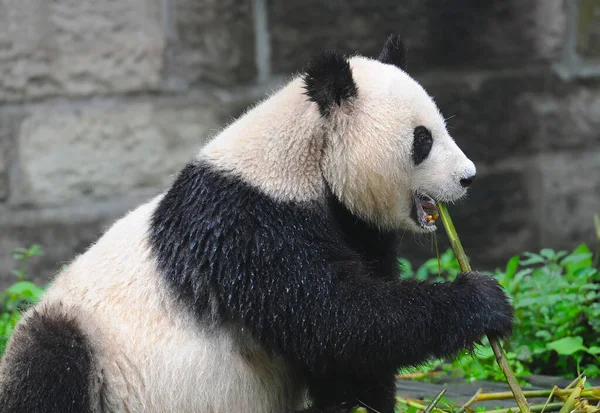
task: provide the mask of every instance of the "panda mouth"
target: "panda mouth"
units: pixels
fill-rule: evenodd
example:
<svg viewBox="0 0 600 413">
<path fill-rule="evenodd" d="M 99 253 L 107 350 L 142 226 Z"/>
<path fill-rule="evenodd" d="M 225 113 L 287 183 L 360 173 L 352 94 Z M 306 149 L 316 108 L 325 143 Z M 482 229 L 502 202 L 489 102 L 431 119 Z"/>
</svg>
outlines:
<svg viewBox="0 0 600 413">
<path fill-rule="evenodd" d="M 439 212 L 435 201 L 427 195 L 421 194 L 416 194 L 413 201 L 414 216 L 416 223 L 423 228 L 428 229 L 436 229 L 435 222 L 439 217 Z"/>
</svg>

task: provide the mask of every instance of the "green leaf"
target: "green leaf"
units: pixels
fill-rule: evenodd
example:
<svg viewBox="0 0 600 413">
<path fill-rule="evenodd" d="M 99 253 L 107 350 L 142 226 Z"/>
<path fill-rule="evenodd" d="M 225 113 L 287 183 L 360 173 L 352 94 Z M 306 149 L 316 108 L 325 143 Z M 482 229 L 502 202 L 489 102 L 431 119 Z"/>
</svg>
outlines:
<svg viewBox="0 0 600 413">
<path fill-rule="evenodd" d="M 540 330 L 535 333 L 535 337 L 536 337 L 540 338 L 544 340 L 550 340 L 552 337 L 550 333 L 548 331 L 544 330 Z"/>
<path fill-rule="evenodd" d="M 508 262 L 506 268 L 505 275 L 507 279 L 511 279 L 515 274 L 518 268 L 520 257 L 521 256 L 517 255 L 511 258 Z"/>
<path fill-rule="evenodd" d="M 572 254 L 567 256 L 561 261 L 561 265 L 567 264 L 570 263 L 579 263 L 583 261 L 586 261 L 591 262 L 592 254 L 590 253 L 574 253 Z"/>
<path fill-rule="evenodd" d="M 594 268 L 593 268 L 590 263 L 590 267 L 586 267 L 577 269 L 578 270 L 573 271 L 573 275 L 578 278 L 582 278 L 584 280 L 588 281 L 593 281 L 598 274 L 598 270 Z"/>
<path fill-rule="evenodd" d="M 545 258 L 549 260 L 553 259 L 555 257 L 556 253 L 551 249 L 545 248 L 540 251 L 540 255 Z"/>
<path fill-rule="evenodd" d="M 422 266 L 417 269 L 416 274 L 417 279 L 422 281 L 427 279 L 430 274 L 438 274 L 438 264 L 437 259 L 432 258 L 426 261 Z"/>
<path fill-rule="evenodd" d="M 592 254 L 587 245 L 583 243 L 573 250 L 571 254 L 563 259 L 560 264 L 563 266 L 568 274 L 572 274 L 576 271 L 582 268 L 590 268 L 592 265 Z"/>
<path fill-rule="evenodd" d="M 589 269 L 592 265 L 592 253 L 576 253 L 568 256 L 561 261 L 561 265 L 565 268 L 567 274 L 573 274 L 582 269 Z"/>
<path fill-rule="evenodd" d="M 28 281 L 21 281 L 14 284 L 5 290 L 5 294 L 14 297 L 18 297 L 23 296 L 36 299 L 40 297 L 44 292 L 44 290 L 33 283 Z"/>
<path fill-rule="evenodd" d="M 557 261 L 558 261 L 569 254 L 568 253 L 567 251 L 560 251 L 555 255 L 554 260 Z"/>
<path fill-rule="evenodd" d="M 596 346 L 593 346 L 587 349 L 587 351 L 588 353 L 593 354 L 595 355 L 600 354 L 600 347 Z"/>
<path fill-rule="evenodd" d="M 585 242 L 579 245 L 579 246 L 574 249 L 572 253 L 590 253 L 591 251 Z"/>
<path fill-rule="evenodd" d="M 27 254 L 30 256 L 42 256 L 43 254 L 43 252 L 41 248 L 38 244 L 34 244 L 27 250 Z"/>
<path fill-rule="evenodd" d="M 522 266 L 538 264 L 542 264 L 546 263 L 546 259 L 540 255 L 527 252 L 523 254 L 528 258 L 525 260 L 520 262 Z"/>
<path fill-rule="evenodd" d="M 548 343 L 547 346 L 548 349 L 556 351 L 560 355 L 571 355 L 579 351 L 587 351 L 588 349 L 583 344 L 583 339 L 578 336 L 574 337 L 567 337 Z"/>
<path fill-rule="evenodd" d="M 411 265 L 410 261 L 404 258 L 399 258 L 398 261 L 401 273 L 401 278 L 410 278 L 414 276 L 414 272 Z"/>
<path fill-rule="evenodd" d="M 478 358 L 483 359 L 489 359 L 495 356 L 494 355 L 492 348 L 488 346 L 485 347 L 479 347 L 476 352 Z"/>
<path fill-rule="evenodd" d="M 11 251 L 12 253 L 12 255 L 15 260 L 19 260 L 22 259 L 27 252 L 28 251 L 24 248 L 15 248 Z"/>
</svg>

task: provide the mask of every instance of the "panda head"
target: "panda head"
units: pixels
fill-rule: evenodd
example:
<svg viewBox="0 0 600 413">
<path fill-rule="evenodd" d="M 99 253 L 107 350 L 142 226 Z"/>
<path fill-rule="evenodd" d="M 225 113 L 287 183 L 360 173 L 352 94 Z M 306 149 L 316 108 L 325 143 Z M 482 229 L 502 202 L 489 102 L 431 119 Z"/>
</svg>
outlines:
<svg viewBox="0 0 600 413">
<path fill-rule="evenodd" d="M 422 233 L 435 231 L 436 225 L 426 217 L 432 214 L 436 201 L 452 202 L 464 197 L 476 171 L 474 164 L 464 154 L 447 131 L 444 118 L 434 102 L 421 85 L 405 72 L 405 50 L 401 40 L 395 36 L 389 36 L 378 59 L 355 56 L 348 59 L 336 51 L 325 51 L 309 64 L 303 76 L 305 92 L 320 113 L 324 132 L 321 166 L 324 179 L 332 192 L 351 212 L 383 229 L 404 229 Z"/>
</svg>

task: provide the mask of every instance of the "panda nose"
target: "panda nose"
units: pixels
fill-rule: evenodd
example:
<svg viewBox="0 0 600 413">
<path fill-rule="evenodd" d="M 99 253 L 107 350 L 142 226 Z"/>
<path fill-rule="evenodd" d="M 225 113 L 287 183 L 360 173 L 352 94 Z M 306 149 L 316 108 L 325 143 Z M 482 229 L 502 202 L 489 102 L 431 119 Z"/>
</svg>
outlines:
<svg viewBox="0 0 600 413">
<path fill-rule="evenodd" d="M 469 187 L 473 181 L 475 177 L 475 175 L 471 175 L 470 177 L 460 179 L 460 183 L 462 187 Z"/>
</svg>

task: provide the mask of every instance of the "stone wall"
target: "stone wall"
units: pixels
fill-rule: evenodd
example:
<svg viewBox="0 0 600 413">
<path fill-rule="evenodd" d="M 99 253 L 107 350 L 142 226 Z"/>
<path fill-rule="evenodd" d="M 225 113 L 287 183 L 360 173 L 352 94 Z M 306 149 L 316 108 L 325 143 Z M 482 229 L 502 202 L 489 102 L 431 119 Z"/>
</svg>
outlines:
<svg viewBox="0 0 600 413">
<path fill-rule="evenodd" d="M 492 267 L 516 252 L 544 247 L 569 248 L 582 241 L 593 242 L 592 214 L 600 211 L 600 6 L 596 0 L 323 0 L 54 0 L 0 0 L 0 287 L 10 282 L 11 248 L 39 243 L 47 253 L 31 267 L 38 281 L 44 280 L 95 240 L 118 216 L 162 190 L 176 173 L 219 128 L 278 85 L 323 47 L 339 47 L 346 51 L 376 55 L 388 32 L 404 34 L 409 48 L 409 71 L 427 87 L 449 119 L 451 132 L 480 170 L 467 202 L 453 209 L 464 243 L 476 266 Z M 429 239 L 408 237 L 404 241 L 407 255 L 419 260 L 432 255 Z"/>
</svg>

